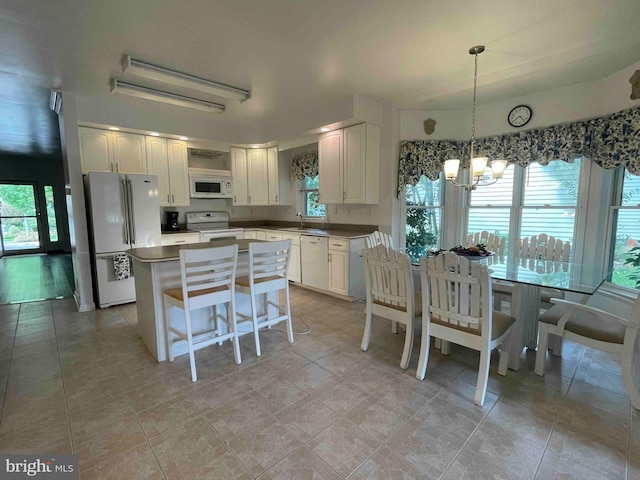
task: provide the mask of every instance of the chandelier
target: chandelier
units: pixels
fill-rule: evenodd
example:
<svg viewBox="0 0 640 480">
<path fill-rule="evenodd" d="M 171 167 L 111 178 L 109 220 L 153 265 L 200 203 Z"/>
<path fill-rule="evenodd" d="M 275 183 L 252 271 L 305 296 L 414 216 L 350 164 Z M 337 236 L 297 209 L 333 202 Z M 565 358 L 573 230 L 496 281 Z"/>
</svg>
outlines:
<svg viewBox="0 0 640 480">
<path fill-rule="evenodd" d="M 507 165 L 507 160 L 493 160 L 489 169 L 487 165 L 488 158 L 483 156 L 475 157 L 475 133 L 476 111 L 477 76 L 478 68 L 478 55 L 486 50 L 482 44 L 471 48 L 468 53 L 475 56 L 474 86 L 473 91 L 472 122 L 472 132 L 470 148 L 470 161 L 469 166 L 470 170 L 467 183 L 460 183 L 456 181 L 460 164 L 460 159 L 449 159 L 444 162 L 444 171 L 446 179 L 451 182 L 454 186 L 462 187 L 469 191 L 474 190 L 478 184 L 482 186 L 492 184 L 502 177 Z M 489 180 L 490 175 L 494 180 Z M 492 173 L 487 173 L 488 169 Z"/>
</svg>

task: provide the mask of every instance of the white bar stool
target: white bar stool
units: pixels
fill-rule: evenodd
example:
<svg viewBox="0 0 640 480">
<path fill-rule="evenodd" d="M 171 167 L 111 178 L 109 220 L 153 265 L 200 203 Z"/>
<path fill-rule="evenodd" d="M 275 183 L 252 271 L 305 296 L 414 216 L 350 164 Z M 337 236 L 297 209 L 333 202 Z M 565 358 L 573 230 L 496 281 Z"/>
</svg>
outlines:
<svg viewBox="0 0 640 480">
<path fill-rule="evenodd" d="M 260 341 L 258 332 L 260 328 L 270 327 L 286 320 L 289 344 L 294 342 L 291 319 L 289 292 L 288 273 L 291 250 L 291 240 L 283 240 L 281 241 L 259 242 L 249 243 L 249 274 L 236 278 L 236 287 L 238 292 L 246 293 L 250 296 L 251 316 L 236 313 L 244 320 L 251 320 L 253 328 L 257 356 L 261 355 Z M 271 292 L 278 294 L 280 290 L 284 290 L 285 306 L 268 300 L 267 294 Z M 259 294 L 263 296 L 264 314 L 258 315 L 256 305 L 256 298 Z M 278 309 L 278 316 L 272 319 L 268 318 L 269 305 Z"/>
<path fill-rule="evenodd" d="M 241 364 L 235 309 L 235 288 L 238 248 L 237 244 L 223 247 L 196 249 L 180 249 L 180 261 L 182 286 L 164 290 L 163 295 L 165 312 L 164 313 L 169 361 L 174 362 L 173 346 L 174 342 L 173 335 L 187 342 L 191 367 L 192 381 L 196 383 L 197 379 L 194 351 L 230 339 L 232 339 L 236 364 Z M 213 329 L 193 334 L 191 322 L 190 311 L 213 306 Z M 172 326 L 169 317 L 169 306 L 178 307 L 184 311 L 186 328 L 184 332 Z M 218 314 L 217 305 L 226 304 L 226 317 Z M 218 320 L 223 321 L 227 327 L 225 334 L 219 327 Z"/>
</svg>

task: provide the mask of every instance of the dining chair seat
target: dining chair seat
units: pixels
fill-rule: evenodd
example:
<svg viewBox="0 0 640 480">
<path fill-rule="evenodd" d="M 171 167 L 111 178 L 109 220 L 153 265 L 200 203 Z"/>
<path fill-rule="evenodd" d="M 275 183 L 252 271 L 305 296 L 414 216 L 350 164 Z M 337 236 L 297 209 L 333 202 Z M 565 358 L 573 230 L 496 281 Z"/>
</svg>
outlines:
<svg viewBox="0 0 640 480">
<path fill-rule="evenodd" d="M 566 323 L 564 327 L 565 330 L 581 336 L 604 342 L 610 343 L 623 344 L 626 330 L 626 326 L 619 323 L 602 322 L 601 318 L 588 311 L 583 311 L 578 315 L 572 315 Z M 539 319 L 540 322 L 550 325 L 557 326 L 560 320 L 567 311 L 567 307 L 563 305 L 554 305 L 551 309 L 547 310 Z"/>
<path fill-rule="evenodd" d="M 512 316 L 499 311 L 492 311 L 493 316 L 492 320 L 491 341 L 495 340 L 503 336 L 516 321 L 515 317 Z M 481 334 L 481 328 L 474 328 L 466 327 L 461 325 L 451 324 L 442 320 L 436 316 L 432 315 L 431 320 L 434 323 L 442 325 L 446 327 L 480 336 Z"/>
<path fill-rule="evenodd" d="M 416 316 L 421 315 L 422 313 L 422 296 L 420 292 L 414 292 L 414 312 Z M 407 305 L 397 305 L 386 303 L 376 299 L 374 300 L 374 304 L 384 307 L 389 308 L 403 312 L 407 312 Z"/>
<path fill-rule="evenodd" d="M 542 376 L 545 372 L 545 364 L 549 335 L 554 335 L 574 341 L 585 346 L 618 355 L 621 366 L 622 378 L 625 388 L 634 408 L 640 411 L 640 393 L 636 387 L 637 370 L 635 373 L 634 357 L 636 350 L 636 345 L 640 324 L 640 296 L 638 294 L 627 316 L 619 316 L 605 310 L 587 305 L 559 299 L 551 300 L 555 305 L 539 317 L 539 340 L 535 364 L 535 374 Z M 608 298 L 618 299 L 619 307 L 629 302 L 626 298 L 607 292 Z M 619 310 L 615 306 L 611 310 Z"/>
</svg>

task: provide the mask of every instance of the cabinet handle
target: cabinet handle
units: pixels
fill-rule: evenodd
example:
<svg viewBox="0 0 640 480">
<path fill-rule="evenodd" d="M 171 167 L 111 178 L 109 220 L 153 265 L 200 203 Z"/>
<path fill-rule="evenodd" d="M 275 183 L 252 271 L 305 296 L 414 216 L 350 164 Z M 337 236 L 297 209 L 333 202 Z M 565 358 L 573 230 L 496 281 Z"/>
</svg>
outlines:
<svg viewBox="0 0 640 480">
<path fill-rule="evenodd" d="M 336 243 L 332 244 L 332 246 L 341 247 L 343 246 L 340 244 L 334 244 Z"/>
<path fill-rule="evenodd" d="M 119 164 L 120 163 L 116 162 L 116 172 L 119 172 Z"/>
<path fill-rule="evenodd" d="M 234 198 L 233 196 L 234 200 L 234 203 L 237 203 L 237 198 L 234 194 Z"/>
<path fill-rule="evenodd" d="M 275 198 L 276 204 L 278 201 L 278 196 L 276 193 Z"/>
<path fill-rule="evenodd" d="M 111 172 L 115 172 L 114 167 L 114 165 L 112 161 L 110 164 L 110 170 Z"/>
<path fill-rule="evenodd" d="M 170 203 L 170 198 L 168 193 L 167 196 L 167 203 Z"/>
<path fill-rule="evenodd" d="M 176 244 L 181 243 L 186 243 L 186 240 L 182 240 L 178 241 L 175 241 Z"/>
<path fill-rule="evenodd" d="M 343 191 L 343 200 L 347 199 L 346 198 L 346 191 Z"/>
<path fill-rule="evenodd" d="M 248 203 L 251 204 L 251 197 L 249 194 L 248 199 Z"/>
<path fill-rule="evenodd" d="M 171 194 L 172 199 L 172 203 L 175 203 L 175 195 L 173 194 Z"/>
<path fill-rule="evenodd" d="M 332 254 L 328 253 L 328 262 L 331 262 L 331 255 Z"/>
</svg>

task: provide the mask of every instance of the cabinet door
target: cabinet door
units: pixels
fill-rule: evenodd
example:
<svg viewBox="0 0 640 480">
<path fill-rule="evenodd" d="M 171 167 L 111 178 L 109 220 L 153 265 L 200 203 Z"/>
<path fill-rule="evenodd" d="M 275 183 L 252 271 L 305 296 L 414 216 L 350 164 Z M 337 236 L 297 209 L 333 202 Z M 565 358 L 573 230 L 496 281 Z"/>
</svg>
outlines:
<svg viewBox="0 0 640 480">
<path fill-rule="evenodd" d="M 257 239 L 257 231 L 255 230 L 251 230 L 245 229 L 244 234 L 244 238 L 247 239 Z"/>
<path fill-rule="evenodd" d="M 344 157 L 343 161 L 344 203 L 365 203 L 365 173 L 366 163 L 365 124 L 361 124 L 344 129 Z"/>
<path fill-rule="evenodd" d="M 116 171 L 123 173 L 133 173 L 146 174 L 146 147 L 145 136 L 135 134 L 120 132 L 112 132 L 114 155 L 114 161 L 116 165 Z"/>
<path fill-rule="evenodd" d="M 336 130 L 324 134 L 319 137 L 318 151 L 319 157 L 319 199 L 320 203 L 331 204 L 338 204 L 343 203 L 342 159 L 343 153 L 343 130 Z"/>
<path fill-rule="evenodd" d="M 268 203 L 271 205 L 276 205 L 280 203 L 278 161 L 278 147 L 272 147 L 267 150 L 267 159 L 268 181 Z"/>
<path fill-rule="evenodd" d="M 169 139 L 167 141 L 168 164 L 169 182 L 170 186 L 171 202 L 172 206 L 189 206 L 190 204 L 188 169 L 187 142 L 179 140 Z"/>
<path fill-rule="evenodd" d="M 245 149 L 232 147 L 230 150 L 231 155 L 234 195 L 234 205 L 248 205 L 247 165 L 247 153 Z"/>
<path fill-rule="evenodd" d="M 349 294 L 348 290 L 349 280 L 348 276 L 349 270 L 349 257 L 348 252 L 333 250 L 329 250 L 329 290 L 345 295 Z"/>
<path fill-rule="evenodd" d="M 249 205 L 268 205 L 269 201 L 268 188 L 268 178 L 267 155 L 266 149 L 249 149 L 247 152 L 247 167 L 248 187 Z"/>
<path fill-rule="evenodd" d="M 149 174 L 157 175 L 158 179 L 158 196 L 160 206 L 171 206 L 169 173 L 167 151 L 167 140 L 163 138 L 146 136 L 147 167 Z"/>
<path fill-rule="evenodd" d="M 266 232 L 261 230 L 258 230 L 256 233 L 256 239 L 265 240 L 266 240 Z"/>
<path fill-rule="evenodd" d="M 270 241 L 278 241 L 283 240 L 283 236 L 281 233 L 272 231 L 266 231 L 265 234 L 265 240 Z"/>
<path fill-rule="evenodd" d="M 302 279 L 301 278 L 301 249 L 300 245 L 292 244 L 291 251 L 288 279 L 292 281 L 300 283 Z"/>
<path fill-rule="evenodd" d="M 111 135 L 110 131 L 96 129 L 83 127 L 78 127 L 81 152 L 82 168 L 83 173 L 87 173 L 92 171 L 103 172 L 109 172 L 114 171 Z"/>
</svg>

